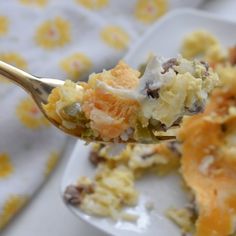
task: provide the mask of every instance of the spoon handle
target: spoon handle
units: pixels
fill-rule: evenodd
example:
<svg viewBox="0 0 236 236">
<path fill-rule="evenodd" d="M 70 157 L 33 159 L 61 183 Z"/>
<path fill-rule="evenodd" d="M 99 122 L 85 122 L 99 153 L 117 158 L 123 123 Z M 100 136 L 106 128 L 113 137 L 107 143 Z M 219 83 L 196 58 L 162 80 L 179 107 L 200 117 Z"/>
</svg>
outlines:
<svg viewBox="0 0 236 236">
<path fill-rule="evenodd" d="M 8 79 L 13 82 L 20 86 L 26 90 L 29 91 L 29 90 L 31 86 L 31 80 L 35 80 L 37 78 L 17 68 L 2 61 L 0 61 L 0 75 L 2 75 L 7 79 Z"/>
</svg>

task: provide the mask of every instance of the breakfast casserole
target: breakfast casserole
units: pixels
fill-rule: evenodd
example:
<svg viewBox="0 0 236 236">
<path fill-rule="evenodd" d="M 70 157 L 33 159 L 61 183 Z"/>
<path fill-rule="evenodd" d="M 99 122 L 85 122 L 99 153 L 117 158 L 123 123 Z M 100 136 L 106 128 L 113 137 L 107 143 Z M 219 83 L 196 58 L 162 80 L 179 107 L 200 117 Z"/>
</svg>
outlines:
<svg viewBox="0 0 236 236">
<path fill-rule="evenodd" d="M 185 116 L 182 123 L 175 141 L 167 141 L 152 145 L 132 144 L 115 146 L 100 144 L 92 145 L 90 160 L 97 169 L 94 178 L 86 179 L 80 178 L 77 183 L 68 187 L 65 192 L 65 202 L 81 208 L 85 212 L 89 214 L 109 217 L 136 222 L 139 216 L 131 215 L 125 216 L 125 207 L 135 205 L 138 200 L 139 194 L 134 182 L 149 172 L 159 175 L 166 175 L 174 171 L 178 172 L 183 179 L 182 189 L 190 197 L 184 208 L 172 207 L 166 209 L 166 216 L 176 224 L 184 235 L 207 236 L 231 236 L 236 235 L 235 223 L 236 215 L 236 94 L 236 46 L 226 50 L 212 34 L 204 30 L 200 30 L 188 35 L 183 41 L 181 53 L 191 59 L 197 57 L 207 62 L 219 76 L 218 87 L 214 89 L 209 98 L 204 112 L 191 116 Z M 127 177 L 127 190 L 131 195 L 126 195 L 121 190 L 120 195 L 111 188 L 108 193 L 120 200 L 120 206 L 105 204 L 106 208 L 97 214 L 97 209 L 91 210 L 91 205 L 99 206 L 101 200 L 95 198 L 102 182 L 110 178 L 110 171 L 122 171 L 122 175 L 115 174 L 112 180 L 115 186 L 119 186 L 123 179 Z M 80 188 L 85 182 L 93 185 L 93 192 L 82 194 L 78 193 L 74 195 L 70 193 L 70 188 Z M 79 202 L 73 202 L 74 196 L 81 198 Z M 201 45 L 204 40 L 208 46 Z M 88 203 L 87 199 L 94 201 Z M 132 201 L 129 200 L 132 195 Z"/>
</svg>

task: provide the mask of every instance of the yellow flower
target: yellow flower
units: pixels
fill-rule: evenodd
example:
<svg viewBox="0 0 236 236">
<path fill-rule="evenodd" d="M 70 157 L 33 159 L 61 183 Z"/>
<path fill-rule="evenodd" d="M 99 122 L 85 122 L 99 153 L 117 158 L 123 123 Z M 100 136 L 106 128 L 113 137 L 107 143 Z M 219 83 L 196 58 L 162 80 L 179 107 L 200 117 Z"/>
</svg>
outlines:
<svg viewBox="0 0 236 236">
<path fill-rule="evenodd" d="M 41 127 L 44 126 L 48 126 L 49 124 L 49 123 L 41 112 L 38 108 L 33 100 L 29 97 L 27 97 L 20 101 L 16 108 L 16 113 L 18 117 L 22 123 L 24 125 L 28 128 L 36 129 Z"/>
<path fill-rule="evenodd" d="M 4 53 L 0 54 L 0 60 L 24 70 L 27 68 L 27 63 L 26 61 L 21 55 L 17 53 L 12 52 L 10 53 Z M 6 83 L 10 82 L 2 76 L 0 76 L 0 82 L 8 82 Z"/>
<path fill-rule="evenodd" d="M 104 42 L 110 46 L 116 49 L 121 50 L 126 49 L 128 45 L 130 40 L 128 33 L 118 26 L 106 26 L 101 32 L 101 36 Z"/>
<path fill-rule="evenodd" d="M 64 46 L 65 45 L 70 42 L 71 38 L 70 31 L 70 25 L 68 21 L 60 17 L 56 17 L 55 19 L 49 20 L 40 25 L 36 32 L 35 39 L 39 46 L 40 46 L 46 49 L 51 49 Z"/>
<path fill-rule="evenodd" d="M 44 173 L 45 176 L 48 176 L 52 171 L 56 165 L 59 159 L 59 156 L 57 152 L 51 152 L 51 154 L 50 154 L 48 159 L 46 163 L 46 167 Z"/>
<path fill-rule="evenodd" d="M 78 4 L 79 3 L 83 6 L 89 9 L 95 10 L 98 9 L 105 7 L 108 3 L 108 0 L 77 0 Z"/>
<path fill-rule="evenodd" d="M 27 5 L 32 5 L 45 6 L 47 4 L 48 0 L 20 0 L 21 3 Z"/>
<path fill-rule="evenodd" d="M 25 196 L 15 195 L 11 195 L 13 196 L 10 196 L 3 206 L 3 208 L 1 212 L 0 213 L 0 229 L 2 229 L 9 221 L 23 206 L 26 202 L 27 201 L 27 197 Z"/>
<path fill-rule="evenodd" d="M 5 178 L 7 177 L 12 173 L 14 169 L 10 159 L 9 155 L 5 153 L 0 153 L 0 180 L 1 178 Z"/>
<path fill-rule="evenodd" d="M 168 6 L 167 0 L 138 0 L 138 1 L 135 8 L 135 15 L 137 19 L 145 23 L 151 23 L 158 19 L 161 16 L 166 13 Z"/>
<path fill-rule="evenodd" d="M 25 60 L 20 54 L 12 52 L 13 53 L 4 53 L 0 54 L 0 60 L 1 60 L 12 65 L 17 67 L 23 69 L 23 70 L 27 68 L 27 64 Z"/>
<path fill-rule="evenodd" d="M 9 22 L 7 17 L 3 16 L 0 16 L 0 36 L 1 36 L 5 35 L 8 31 Z"/>
<path fill-rule="evenodd" d="M 70 79 L 77 80 L 81 78 L 81 76 L 86 75 L 84 74 L 88 73 L 92 66 L 92 63 L 90 59 L 84 54 L 80 53 L 76 53 L 62 60 L 60 63 L 61 68 L 65 71 Z"/>
</svg>

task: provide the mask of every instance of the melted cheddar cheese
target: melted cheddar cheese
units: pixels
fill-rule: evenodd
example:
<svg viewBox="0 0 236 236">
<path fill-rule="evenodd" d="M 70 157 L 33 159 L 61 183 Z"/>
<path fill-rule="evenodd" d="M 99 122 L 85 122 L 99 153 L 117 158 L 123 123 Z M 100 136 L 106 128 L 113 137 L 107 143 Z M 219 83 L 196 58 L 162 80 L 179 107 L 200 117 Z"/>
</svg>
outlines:
<svg viewBox="0 0 236 236">
<path fill-rule="evenodd" d="M 198 219 L 196 223 L 196 236 L 227 236 L 235 232 L 236 202 L 236 111 L 236 90 L 233 85 L 230 89 L 223 89 L 215 90 L 212 96 L 207 108 L 203 114 L 198 115 L 185 119 L 179 134 L 179 137 L 183 143 L 182 149 L 181 172 L 188 186 L 193 190 L 198 209 Z"/>
</svg>

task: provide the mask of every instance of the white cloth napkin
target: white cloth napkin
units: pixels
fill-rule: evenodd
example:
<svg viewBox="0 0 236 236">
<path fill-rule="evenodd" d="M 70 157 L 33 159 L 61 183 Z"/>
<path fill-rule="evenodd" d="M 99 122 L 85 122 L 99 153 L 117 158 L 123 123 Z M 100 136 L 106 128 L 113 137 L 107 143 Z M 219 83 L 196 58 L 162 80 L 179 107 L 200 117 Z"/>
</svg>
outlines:
<svg viewBox="0 0 236 236">
<path fill-rule="evenodd" d="M 202 1 L 192 0 L 97 0 L 0 0 L 0 59 L 36 75 L 61 79 L 69 78 L 75 81 L 84 78 L 89 73 L 113 66 L 124 54 L 130 45 L 156 20 L 171 9 L 183 6 L 196 6 Z M 28 95 L 20 88 L 0 77 L 0 229 L 4 227 L 9 221 L 30 198 L 41 184 L 47 177 L 59 158 L 66 136 L 58 131 L 47 122 Z"/>
</svg>

